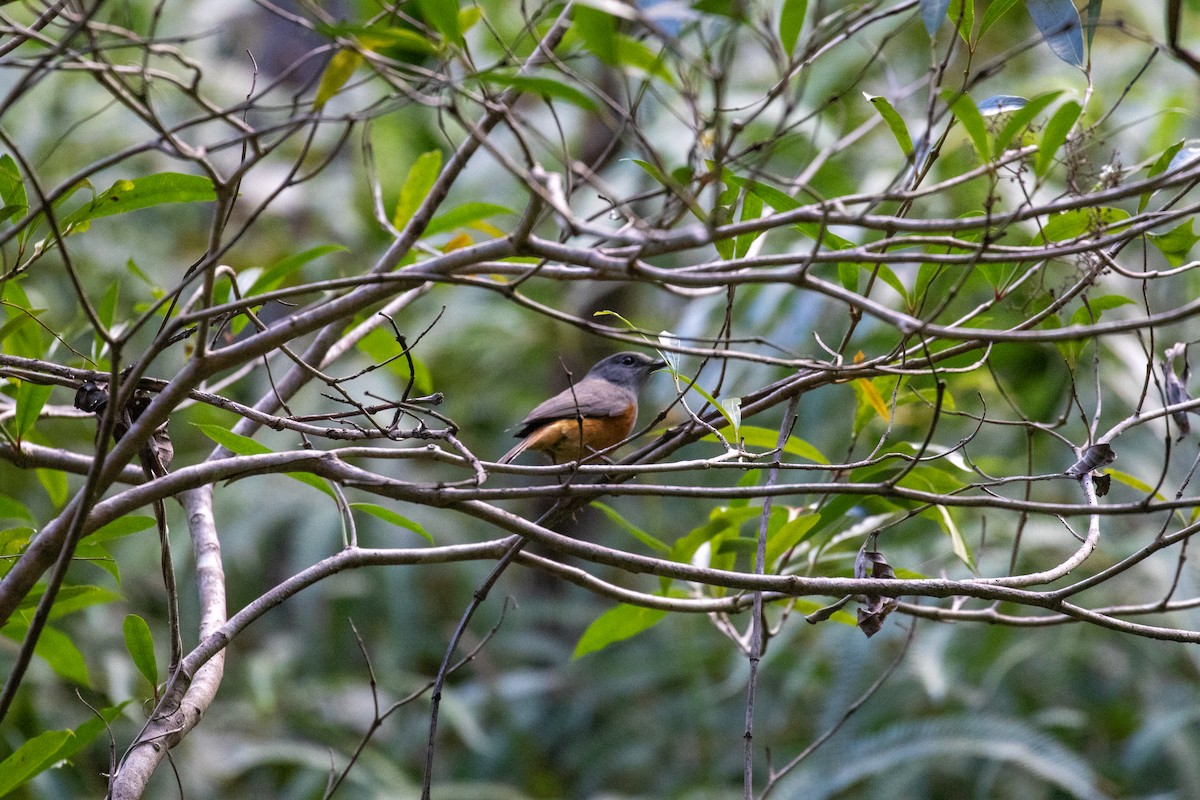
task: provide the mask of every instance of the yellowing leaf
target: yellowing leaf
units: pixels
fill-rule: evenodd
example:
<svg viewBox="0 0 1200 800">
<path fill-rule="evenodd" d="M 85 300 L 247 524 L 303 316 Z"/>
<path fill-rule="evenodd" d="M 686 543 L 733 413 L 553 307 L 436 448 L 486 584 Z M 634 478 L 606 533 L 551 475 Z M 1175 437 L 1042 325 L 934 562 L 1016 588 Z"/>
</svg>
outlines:
<svg viewBox="0 0 1200 800">
<path fill-rule="evenodd" d="M 858 379 L 854 382 L 860 391 L 862 397 L 875 411 L 880 418 L 886 423 L 890 423 L 891 419 L 891 415 L 882 396 L 870 381 L 866 379 Z"/>
<path fill-rule="evenodd" d="M 313 110 L 320 110 L 347 82 L 363 61 L 362 55 L 356 51 L 350 50 L 340 50 L 330 60 L 324 71 L 313 102 Z"/>
</svg>

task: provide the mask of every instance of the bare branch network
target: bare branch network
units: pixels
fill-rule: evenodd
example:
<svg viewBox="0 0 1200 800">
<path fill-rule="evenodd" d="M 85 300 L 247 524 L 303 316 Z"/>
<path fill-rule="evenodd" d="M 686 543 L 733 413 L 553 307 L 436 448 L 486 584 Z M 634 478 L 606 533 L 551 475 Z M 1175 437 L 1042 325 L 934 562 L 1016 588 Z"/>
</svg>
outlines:
<svg viewBox="0 0 1200 800">
<path fill-rule="evenodd" d="M 0 498 L 5 515 L 29 520 L 1 541 L 0 620 L 23 630 L 0 702 L 0 717 L 11 708 L 57 598 L 79 578 L 72 565 L 96 532 L 174 500 L 183 505 L 192 551 L 180 590 L 197 596 L 200 614 L 169 633 L 183 642 L 139 736 L 117 744 L 110 796 L 139 797 L 157 767 L 215 701 L 227 648 L 266 612 L 339 572 L 477 561 L 528 568 L 628 606 L 704 615 L 755 663 L 784 624 L 844 619 L 847 600 L 885 626 L 901 617 L 1028 627 L 1076 623 L 1173 642 L 1200 642 L 1195 585 L 1183 572 L 1197 506 L 1186 345 L 1200 307 L 1192 222 L 1199 210 L 1200 149 L 1180 141 L 1149 149 L 1143 90 L 1149 81 L 1197 79 L 1174 34 L 1163 49 L 1135 21 L 1102 21 L 1098 35 L 1139 60 L 1061 71 L 997 114 L 983 100 L 1021 59 L 1052 59 L 1043 36 L 1007 17 L 993 24 L 1019 31 L 1002 46 L 945 22 L 924 65 L 901 53 L 926 38 L 916 2 L 866 4 L 851 10 L 816 2 L 789 43 L 777 8 L 761 18 L 690 10 L 676 21 L 624 4 L 470 5 L 447 17 L 404 3 L 346 23 L 311 5 L 296 13 L 265 3 L 243 9 L 268 33 L 242 56 L 170 2 L 146 6 L 135 25 L 113 4 L 97 0 L 0 9 L 6 81 L 0 101 L 0 302 Z M 582 376 L 579 341 L 598 354 L 632 346 L 662 352 L 672 375 L 656 382 L 629 442 L 566 465 L 498 464 L 497 430 L 521 419 L 520 375 L 543 363 L 555 392 Z M 295 475 L 329 495 L 330 552 L 230 614 L 220 544 L 225 498 L 247 497 L 270 474 Z M 434 519 L 428 545 L 384 549 L 359 543 L 364 503 L 387 520 Z M 31 120 L 31 110 L 71 91 L 89 99 L 67 115 L 57 139 Z M 98 411 L 84 414 L 65 399 L 90 382 L 106 395 Z M 165 424 L 179 455 L 143 469 Z M 259 239 L 283 238 L 286 257 L 260 270 Z M 1169 586 L 1138 578 L 1149 562 L 1173 564 Z M 644 540 L 604 538 L 606 519 L 647 534 Z M 485 433 L 455 420 L 510 409 Z M 471 399 L 494 385 L 496 404 L 476 413 Z M 612 498 L 627 498 L 605 518 L 585 509 Z M 41 478 L 53 500 L 50 507 L 28 499 Z M 493 337 L 468 342 L 464 317 Z"/>
</svg>

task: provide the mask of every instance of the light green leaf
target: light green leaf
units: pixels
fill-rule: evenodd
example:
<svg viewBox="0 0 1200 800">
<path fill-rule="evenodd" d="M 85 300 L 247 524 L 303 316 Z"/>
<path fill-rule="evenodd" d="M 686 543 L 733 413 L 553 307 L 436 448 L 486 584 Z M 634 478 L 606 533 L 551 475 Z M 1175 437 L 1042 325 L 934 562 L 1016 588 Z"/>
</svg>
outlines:
<svg viewBox="0 0 1200 800">
<path fill-rule="evenodd" d="M 988 30 L 1008 11 L 1019 1 L 1017 0 L 991 0 L 982 18 L 979 29 L 980 40 Z"/>
<path fill-rule="evenodd" d="M 945 90 L 943 96 L 957 120 L 963 125 L 981 161 L 988 161 L 991 152 L 988 136 L 987 128 L 982 115 L 975 104 L 967 94 L 957 94 L 950 90 Z"/>
<path fill-rule="evenodd" d="M 276 452 L 261 443 L 251 438 L 240 435 L 216 425 L 197 423 L 193 423 L 203 434 L 218 444 L 236 455 L 261 455 Z M 300 472 L 289 472 L 284 474 L 293 479 L 310 486 L 333 498 L 333 492 L 322 478 L 308 473 Z"/>
<path fill-rule="evenodd" d="M 1043 131 L 1036 162 L 1035 171 L 1039 177 L 1043 177 L 1054 163 L 1055 156 L 1066 140 L 1071 130 L 1079 118 L 1082 111 L 1080 104 L 1074 101 L 1068 101 L 1058 108 L 1047 123 Z"/>
<path fill-rule="evenodd" d="M 912 159 L 914 149 L 912 139 L 905 122 L 887 99 L 881 96 L 873 96 L 863 92 L 864 96 L 875 108 L 891 131 L 906 158 Z"/>
<path fill-rule="evenodd" d="M 1099 321 L 1103 311 L 1129 304 L 1134 304 L 1133 299 L 1120 295 L 1108 295 L 1087 299 L 1087 302 L 1075 311 L 1070 321 L 1070 325 L 1088 325 Z"/>
<path fill-rule="evenodd" d="M 269 292 L 279 287 L 286 278 L 308 263 L 330 253 L 349 251 L 345 246 L 331 244 L 314 247 L 288 256 L 279 260 L 263 271 L 246 291 L 246 295 L 250 296 Z"/>
<path fill-rule="evenodd" d="M 392 525 L 410 530 L 428 540 L 430 544 L 434 544 L 434 539 L 420 524 L 403 516 L 392 510 L 375 504 L 361 502 L 349 503 L 351 509 L 358 510 L 387 522 Z"/>
<path fill-rule="evenodd" d="M 363 57 L 358 51 L 350 49 L 342 49 L 333 55 L 323 73 L 314 98 L 313 107 L 314 111 L 320 111 L 328 101 L 339 92 L 363 62 Z"/>
<path fill-rule="evenodd" d="M 434 184 L 441 169 L 442 161 L 442 154 L 440 150 L 433 150 L 424 153 L 418 157 L 410 170 L 402 187 L 392 222 L 397 229 L 403 229 L 428 195 Z"/>
<path fill-rule="evenodd" d="M 55 507 L 60 507 L 65 503 L 69 493 L 69 486 L 66 474 L 58 470 L 46 468 L 38 468 L 35 473 L 40 483 L 46 492 L 49 499 Z"/>
<path fill-rule="evenodd" d="M 56 730 L 44 732 L 25 742 L 0 764 L 0 797 L 6 795 L 49 767 L 54 762 L 56 754 L 66 746 L 74 736 L 73 732 L 66 730 Z"/>
<path fill-rule="evenodd" d="M 1027 101 L 1023 107 L 1012 112 L 1010 117 L 998 133 L 994 145 L 994 154 L 997 158 L 1009 147 L 1015 137 L 1027 129 L 1035 117 L 1048 107 L 1051 103 L 1061 95 L 1063 91 L 1059 90 L 1041 94 Z"/>
<path fill-rule="evenodd" d="M 101 527 L 88 536 L 88 541 L 99 543 L 109 541 L 127 536 L 155 526 L 155 520 L 152 516 L 140 515 L 128 515 L 119 518 Z"/>
<path fill-rule="evenodd" d="M 588 654 L 602 649 L 616 642 L 630 638 L 654 626 L 666 616 L 666 611 L 622 604 L 604 613 L 591 624 L 583 633 L 571 657 L 577 659 Z"/>
<path fill-rule="evenodd" d="M 64 229 L 99 218 L 121 214 L 165 204 L 171 204 L 215 201 L 216 195 L 211 179 L 203 176 L 167 172 L 154 174 L 138 178 L 119 180 L 88 203 L 59 220 L 60 227 Z"/>
<path fill-rule="evenodd" d="M 558 99 L 588 111 L 599 111 L 599 105 L 592 97 L 579 89 L 558 79 L 534 75 L 520 75 L 507 70 L 483 72 L 475 77 L 486 83 L 512 88 L 525 93 Z"/>
<path fill-rule="evenodd" d="M 8 220 L 23 217 L 28 209 L 28 202 L 23 177 L 14 159 L 8 154 L 4 154 L 0 159 L 0 200 L 4 204 L 3 210 L 0 214 L 0 220 Z"/>
<path fill-rule="evenodd" d="M 420 9 L 425 20 L 449 41 L 454 42 L 462 42 L 462 32 L 459 25 L 459 12 L 457 0 L 417 0 L 417 4 Z"/>
<path fill-rule="evenodd" d="M 124 618 L 123 627 L 125 645 L 135 665 L 139 671 L 152 687 L 156 687 L 158 683 L 158 674 L 156 657 L 154 652 L 153 637 L 149 626 L 143 618 L 135 614 L 129 614 Z"/>
<path fill-rule="evenodd" d="M 31 513 L 25 505 L 14 498 L 3 495 L 0 495 L 0 519 L 17 519 L 32 522 L 34 519 Z"/>
<path fill-rule="evenodd" d="M 970 551 L 960 530 L 946 507 L 939 505 L 935 507 L 940 515 L 942 527 L 950 537 L 954 554 L 974 573 L 976 569 Z"/>
<path fill-rule="evenodd" d="M 1200 238 L 1194 233 L 1193 228 L 1194 219 L 1189 219 L 1165 234 L 1149 234 L 1147 238 L 1163 255 L 1172 267 L 1178 267 L 1182 265 L 1194 245 Z"/>
<path fill-rule="evenodd" d="M 766 548 L 766 564 L 769 569 L 789 550 L 801 542 L 809 533 L 813 527 L 820 519 L 819 514 L 801 514 L 787 521 L 775 532 L 768 537 Z"/>
<path fill-rule="evenodd" d="M 424 232 L 424 236 L 431 236 L 461 227 L 465 227 L 482 219 L 502 214 L 510 214 L 515 213 L 508 207 L 486 202 L 467 202 L 449 211 L 434 217 Z"/>
<path fill-rule="evenodd" d="M 808 0 L 784 0 L 780 11 L 779 26 L 779 36 L 784 52 L 790 55 L 794 51 L 804 24 L 808 4 Z"/>
</svg>

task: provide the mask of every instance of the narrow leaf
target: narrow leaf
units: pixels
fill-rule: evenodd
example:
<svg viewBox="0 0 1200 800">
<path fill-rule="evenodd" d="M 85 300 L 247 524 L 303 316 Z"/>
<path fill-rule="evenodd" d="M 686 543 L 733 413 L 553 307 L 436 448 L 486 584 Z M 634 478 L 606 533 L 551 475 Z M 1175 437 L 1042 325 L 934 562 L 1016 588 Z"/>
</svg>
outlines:
<svg viewBox="0 0 1200 800">
<path fill-rule="evenodd" d="M 943 95 L 957 120 L 963 125 L 981 160 L 987 161 L 991 151 L 988 145 L 988 133 L 982 114 L 967 94 L 956 94 L 948 90 Z"/>
<path fill-rule="evenodd" d="M 332 56 L 323 73 L 313 101 L 313 109 L 319 111 L 347 83 L 357 69 L 363 62 L 363 56 L 357 51 L 343 48 Z"/>
<path fill-rule="evenodd" d="M 591 506 L 599 510 L 612 522 L 651 549 L 665 555 L 670 553 L 671 547 L 664 542 L 627 520 L 615 509 L 610 506 L 599 501 L 592 501 Z"/>
<path fill-rule="evenodd" d="M 875 108 L 891 131 L 905 157 L 911 159 L 914 151 L 911 136 L 904 121 L 887 99 L 881 96 L 871 96 L 864 92 L 864 96 Z"/>
<path fill-rule="evenodd" d="M 349 503 L 351 509 L 358 510 L 382 520 L 392 525 L 406 529 L 420 535 L 434 545 L 434 539 L 420 524 L 403 516 L 388 508 L 374 504 L 361 502 Z"/>
<path fill-rule="evenodd" d="M 1015 137 L 1023 133 L 1029 126 L 1035 117 L 1045 109 L 1060 95 L 1062 91 L 1052 91 L 1038 96 L 1028 101 L 1023 100 L 1020 108 L 1015 110 L 1006 122 L 997 135 L 994 147 L 994 152 L 997 157 L 1007 150 Z M 1018 142 L 1019 147 L 1024 142 Z"/>
<path fill-rule="evenodd" d="M 398 229 L 403 229 L 429 193 L 433 186 L 441 169 L 442 161 L 442 154 L 440 150 L 433 150 L 424 153 L 417 158 L 409 172 L 401 189 L 393 219 L 393 225 Z"/>
<path fill-rule="evenodd" d="M 15 426 L 15 437 L 19 443 L 33 427 L 52 391 L 53 387 L 49 385 L 36 384 L 26 380 L 21 380 L 18 385 L 16 397 L 16 405 L 14 422 Z"/>
<path fill-rule="evenodd" d="M 178 173 L 159 173 L 138 178 L 119 180 L 84 206 L 68 214 L 59 221 L 62 228 L 77 226 L 90 220 L 129 212 L 165 204 L 172 204 L 215 201 L 216 195 L 212 182 L 208 177 Z"/>
<path fill-rule="evenodd" d="M 75 736 L 70 730 L 55 730 L 45 732 L 25 742 L 0 764 L 0 797 L 6 795 L 49 767 L 55 755 Z"/>
<path fill-rule="evenodd" d="M 1040 178 L 1045 175 L 1054 162 L 1055 156 L 1066 140 L 1070 132 L 1079 118 L 1082 110 L 1080 104 L 1074 101 L 1068 101 L 1056 110 L 1044 128 L 1035 166 L 1036 173 Z"/>
<path fill-rule="evenodd" d="M 602 649 L 613 643 L 630 638 L 654 626 L 666 616 L 666 611 L 622 604 L 606 612 L 599 617 L 584 631 L 571 657 L 577 659 L 588 654 Z"/>
<path fill-rule="evenodd" d="M 143 677 L 147 680 L 151 687 L 156 687 L 158 683 L 157 663 L 153 643 L 153 637 L 149 626 L 143 618 L 135 614 L 129 614 L 124 618 L 123 627 L 125 645 L 135 665 Z"/>
</svg>

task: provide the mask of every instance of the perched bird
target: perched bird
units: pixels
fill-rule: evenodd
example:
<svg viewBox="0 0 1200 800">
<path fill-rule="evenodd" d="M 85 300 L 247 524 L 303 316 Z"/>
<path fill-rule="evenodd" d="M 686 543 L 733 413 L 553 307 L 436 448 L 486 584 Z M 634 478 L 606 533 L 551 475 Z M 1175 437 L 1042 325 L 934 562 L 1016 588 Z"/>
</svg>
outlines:
<svg viewBox="0 0 1200 800">
<path fill-rule="evenodd" d="M 582 380 L 537 406 L 526 416 L 516 434 L 522 440 L 499 460 L 507 464 L 527 449 L 546 452 L 556 464 L 579 460 L 615 445 L 629 436 L 637 416 L 637 397 L 651 373 L 666 366 L 666 362 L 635 352 L 620 352 L 597 362 Z"/>
</svg>

